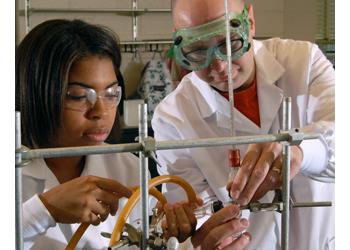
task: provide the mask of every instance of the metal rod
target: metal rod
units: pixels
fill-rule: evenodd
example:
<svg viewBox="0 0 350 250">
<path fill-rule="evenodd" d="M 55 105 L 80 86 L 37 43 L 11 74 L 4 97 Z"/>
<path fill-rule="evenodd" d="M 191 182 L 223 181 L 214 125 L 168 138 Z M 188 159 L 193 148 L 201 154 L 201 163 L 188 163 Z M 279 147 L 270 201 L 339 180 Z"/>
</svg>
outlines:
<svg viewBox="0 0 350 250">
<path fill-rule="evenodd" d="M 22 219 L 23 214 L 22 209 L 22 167 L 21 165 L 22 161 L 21 152 L 17 152 L 16 152 L 15 159 L 15 211 L 16 219 L 15 217 L 16 239 L 16 249 L 20 249 L 19 250 L 23 249 L 23 231 L 22 224 L 23 226 Z M 20 112 L 16 112 L 15 115 L 15 148 L 16 150 L 17 151 L 21 148 L 21 121 Z"/>
<path fill-rule="evenodd" d="M 257 143 L 271 142 L 288 141 L 288 134 L 270 134 L 268 135 L 241 136 L 231 137 L 211 138 L 207 138 L 192 140 L 170 141 L 160 141 L 156 142 L 156 149 L 159 150 L 176 149 L 185 148 L 208 147 L 220 146 L 229 145 L 239 145 Z M 305 134 L 304 140 L 311 139 L 315 139 L 319 138 L 320 134 Z"/>
<path fill-rule="evenodd" d="M 30 29 L 30 21 L 29 16 L 30 4 L 30 0 L 25 0 L 25 4 L 24 2 L 25 6 L 24 12 L 25 20 L 25 30 L 26 34 L 28 34 Z"/>
<path fill-rule="evenodd" d="M 259 203 L 261 202 L 255 203 L 254 202 L 243 206 L 240 206 L 240 209 L 243 210 L 248 209 L 255 212 L 260 211 L 281 211 L 281 203 L 279 202 L 265 203 Z M 332 202 L 328 201 L 324 201 L 322 202 L 302 202 L 294 203 L 289 206 L 292 208 L 296 208 L 315 207 L 327 207 L 332 206 Z M 236 204 L 233 202 L 229 202 L 229 204 Z M 282 205 L 282 210 L 284 209 Z"/>
<path fill-rule="evenodd" d="M 133 8 L 132 17 L 132 24 L 133 36 L 132 36 L 134 41 L 137 40 L 138 32 L 137 25 L 138 19 L 136 13 L 135 15 L 135 11 L 139 10 L 138 9 L 137 6 L 138 8 L 137 4 L 137 0 L 133 0 L 132 3 L 132 10 Z"/>
<path fill-rule="evenodd" d="M 230 28 L 229 11 L 228 0 L 224 0 L 225 4 L 225 14 L 226 34 L 226 51 L 227 57 L 228 77 L 228 83 L 230 107 L 231 128 L 230 133 L 231 131 L 231 136 L 235 136 L 234 115 L 234 91 L 232 75 L 232 68 L 231 47 L 231 41 Z M 237 148 L 235 147 L 237 146 L 233 145 L 233 149 Z"/>
<path fill-rule="evenodd" d="M 222 137 L 216 138 L 207 138 L 191 140 L 167 141 L 159 141 L 155 143 L 155 149 L 158 150 L 177 149 L 184 148 L 211 147 L 227 145 L 236 145 L 256 143 L 285 141 L 289 140 L 289 136 L 286 132 L 281 134 L 256 135 L 250 136 Z M 142 150 L 142 143 L 127 143 L 125 144 L 106 144 L 98 146 L 72 147 L 37 149 L 33 149 L 22 152 L 22 160 L 28 160 L 36 158 L 48 158 L 68 156 L 76 156 L 94 154 L 121 153 L 119 152 L 137 152 Z M 304 133 L 304 140 L 320 138 L 320 134 L 312 133 Z"/>
<path fill-rule="evenodd" d="M 283 163 L 282 174 L 283 178 L 282 193 L 283 208 L 282 215 L 282 230 L 281 234 L 282 241 L 282 250 L 289 250 L 289 236 L 290 202 L 290 147 L 290 143 L 282 143 L 282 151 Z M 285 131 L 290 130 L 291 126 L 291 97 L 284 97 L 283 100 L 282 113 L 283 111 L 282 130 Z"/>
<path fill-rule="evenodd" d="M 148 158 L 143 151 L 139 151 L 140 171 L 140 177 L 141 203 L 142 217 L 141 215 L 142 226 L 141 249 L 148 249 L 149 229 L 149 217 L 148 213 L 149 209 L 148 202 L 149 199 L 148 194 Z M 147 118 L 147 104 L 139 104 L 138 108 L 139 112 L 139 140 L 142 144 L 148 135 Z"/>
<path fill-rule="evenodd" d="M 143 149 L 141 143 L 127 143 L 125 144 L 110 144 L 112 145 L 107 144 L 98 146 L 72 147 L 52 148 L 30 150 L 26 152 L 22 152 L 22 160 L 28 160 L 36 158 L 49 158 L 69 156 L 77 156 L 95 154 L 106 154 L 110 153 L 131 152 L 137 152 Z"/>
<path fill-rule="evenodd" d="M 83 12 L 88 13 L 118 13 L 137 14 L 137 15 L 145 13 L 170 13 L 172 9 L 162 8 L 148 8 L 138 9 L 116 8 L 85 8 L 54 8 L 56 9 L 50 8 L 29 8 L 26 10 L 30 13 L 35 13 L 33 12 L 40 13 L 44 12 L 47 13 L 59 13 L 63 12 L 68 13 L 79 13 Z"/>
<path fill-rule="evenodd" d="M 20 0 L 15 0 L 15 46 L 17 46 L 18 45 L 20 40 L 19 37 L 20 37 L 19 32 L 19 5 L 18 1 Z"/>
<path fill-rule="evenodd" d="M 291 203 L 291 207 L 295 208 L 312 207 L 327 207 L 332 206 L 332 202 L 300 202 L 292 204 Z"/>
</svg>

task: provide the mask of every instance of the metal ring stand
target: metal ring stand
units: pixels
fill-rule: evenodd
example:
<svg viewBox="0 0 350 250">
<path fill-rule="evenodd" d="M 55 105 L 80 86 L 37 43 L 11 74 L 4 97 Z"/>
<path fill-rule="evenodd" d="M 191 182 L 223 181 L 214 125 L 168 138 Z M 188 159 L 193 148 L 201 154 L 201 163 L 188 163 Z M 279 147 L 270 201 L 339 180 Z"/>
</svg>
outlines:
<svg viewBox="0 0 350 250">
<path fill-rule="evenodd" d="M 73 147 L 29 150 L 26 151 L 20 150 L 20 115 L 16 111 L 16 249 L 23 249 L 22 218 L 22 194 L 21 181 L 21 162 L 37 158 L 47 158 L 65 156 L 74 156 L 92 154 L 101 154 L 139 151 L 144 156 L 145 160 L 140 159 L 140 166 L 141 176 L 140 185 L 142 189 L 147 190 L 148 183 L 146 160 L 149 152 L 160 150 L 183 148 L 189 148 L 215 146 L 248 144 L 252 143 L 267 142 L 275 142 L 279 141 L 284 143 L 283 150 L 284 157 L 283 184 L 282 235 L 282 249 L 288 249 L 289 206 L 289 199 L 290 195 L 288 191 L 290 187 L 288 177 L 290 165 L 288 159 L 290 158 L 289 153 L 289 148 L 291 144 L 300 143 L 301 140 L 314 139 L 318 138 L 319 134 L 295 132 L 296 131 L 281 131 L 277 134 L 249 136 L 226 137 L 218 138 L 207 138 L 195 140 L 163 141 L 157 142 L 151 138 L 143 131 L 147 131 L 147 121 L 142 127 L 140 123 L 139 139 L 141 138 L 140 142 L 136 143 L 82 147 Z M 290 116 L 290 98 L 285 98 L 283 103 L 289 103 L 284 110 L 283 121 L 287 121 Z M 145 213 L 146 218 L 148 219 L 148 203 L 144 204 L 141 201 L 142 209 Z M 144 110 L 147 110 L 146 104 L 139 105 L 140 115 L 144 114 Z M 143 230 L 142 235 L 146 244 L 148 238 Z M 148 226 L 142 221 L 143 227 L 148 229 Z M 141 190 L 141 199 L 146 196 Z M 141 249 L 148 249 L 147 245 L 143 245 Z M 312 202 L 307 206 L 312 208 Z M 145 121 L 141 117 L 140 121 Z M 315 205 L 320 206 L 316 202 Z M 287 122 L 282 123 L 287 124 Z"/>
</svg>

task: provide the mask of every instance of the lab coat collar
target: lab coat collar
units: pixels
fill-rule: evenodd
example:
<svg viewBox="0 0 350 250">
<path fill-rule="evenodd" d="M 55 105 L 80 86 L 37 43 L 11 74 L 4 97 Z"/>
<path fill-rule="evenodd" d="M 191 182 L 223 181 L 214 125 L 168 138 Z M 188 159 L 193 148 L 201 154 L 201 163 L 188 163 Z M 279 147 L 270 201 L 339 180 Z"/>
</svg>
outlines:
<svg viewBox="0 0 350 250">
<path fill-rule="evenodd" d="M 235 130 L 250 133 L 267 133 L 269 130 L 277 114 L 283 98 L 283 94 L 281 89 L 275 85 L 276 81 L 283 75 L 285 71 L 284 69 L 262 43 L 262 42 L 254 40 L 254 45 L 253 45 L 256 67 L 257 87 L 261 127 L 259 127 L 253 122 L 236 109 L 234 109 L 235 121 Z M 195 83 L 195 87 L 199 90 L 194 92 L 194 97 L 197 101 L 199 110 L 204 119 L 211 117 L 215 112 L 217 117 L 217 125 L 223 128 L 230 129 L 230 113 L 229 102 L 209 85 L 209 84 L 203 81 L 193 72 L 187 76 Z"/>
<path fill-rule="evenodd" d="M 256 70 L 257 82 L 259 83 L 260 82 L 271 85 L 275 84 L 278 79 L 284 74 L 285 70 L 283 66 L 277 61 L 271 51 L 269 51 L 266 47 L 261 41 L 253 40 L 254 60 L 255 58 Z"/>
<path fill-rule="evenodd" d="M 215 111 L 216 113 L 216 106 L 217 106 L 215 97 L 214 96 L 216 92 L 208 83 L 199 78 L 195 72 L 192 72 L 185 76 L 189 79 L 190 82 L 195 83 L 190 85 L 197 89 L 196 91 L 187 90 L 192 92 L 194 100 L 198 103 L 198 108 L 201 115 L 204 118 L 210 117 Z"/>
<path fill-rule="evenodd" d="M 55 176 L 48 167 L 44 159 L 33 159 L 31 163 L 30 163 L 22 169 L 22 174 L 42 181 L 45 183 L 45 189 L 50 189 L 60 184 Z"/>
<path fill-rule="evenodd" d="M 107 170 L 105 166 L 107 165 L 101 163 L 105 161 L 105 155 L 101 154 L 94 154 L 92 155 L 87 155 L 85 161 L 85 165 L 83 170 L 81 174 L 81 176 L 89 175 L 102 176 L 108 176 Z M 118 154 L 115 156 L 117 157 L 120 155 Z"/>
<path fill-rule="evenodd" d="M 268 132 L 278 112 L 283 99 L 283 91 L 276 84 L 278 80 L 284 74 L 285 70 L 283 66 L 277 61 L 272 53 L 265 47 L 261 41 L 254 40 L 253 42 L 254 55 L 256 67 L 256 73 L 257 85 L 259 108 L 260 116 L 261 132 L 266 133 Z"/>
</svg>

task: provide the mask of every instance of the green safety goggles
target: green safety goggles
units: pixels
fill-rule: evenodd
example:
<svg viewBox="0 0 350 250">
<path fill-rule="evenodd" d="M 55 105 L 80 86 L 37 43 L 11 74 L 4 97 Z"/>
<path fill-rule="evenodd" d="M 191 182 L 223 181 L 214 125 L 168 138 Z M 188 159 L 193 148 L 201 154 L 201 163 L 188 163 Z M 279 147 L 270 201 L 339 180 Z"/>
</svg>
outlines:
<svg viewBox="0 0 350 250">
<path fill-rule="evenodd" d="M 175 31 L 173 36 L 174 40 L 173 52 L 174 52 L 177 63 L 189 70 L 196 71 L 206 68 L 210 65 L 214 56 L 221 60 L 227 60 L 226 47 L 226 30 L 225 15 L 208 23 L 189 28 L 182 28 Z M 231 12 L 229 15 L 230 24 L 231 56 L 232 61 L 238 60 L 243 54 L 249 50 L 250 44 L 248 40 L 249 36 L 249 27 L 248 10 L 245 5 L 243 12 L 239 14 Z"/>
</svg>

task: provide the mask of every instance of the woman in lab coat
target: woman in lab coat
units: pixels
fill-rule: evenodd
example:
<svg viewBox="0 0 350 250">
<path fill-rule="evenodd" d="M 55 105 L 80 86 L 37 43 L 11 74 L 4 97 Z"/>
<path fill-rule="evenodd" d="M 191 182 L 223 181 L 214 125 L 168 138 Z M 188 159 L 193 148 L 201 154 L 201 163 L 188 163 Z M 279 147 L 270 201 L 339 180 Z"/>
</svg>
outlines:
<svg viewBox="0 0 350 250">
<path fill-rule="evenodd" d="M 101 26 L 91 25 L 79 20 L 49 20 L 35 27 L 24 39 L 18 47 L 16 61 L 16 109 L 21 111 L 22 142 L 26 147 L 35 148 L 67 147 L 101 145 L 108 137 L 117 118 L 117 109 L 122 93 L 118 81 L 118 77 L 121 58 L 118 42 L 112 32 Z M 23 189 L 23 232 L 25 249 L 64 249 L 79 225 L 77 223 L 89 223 L 95 225 L 89 227 L 78 244 L 78 249 L 101 249 L 108 246 L 109 240 L 101 235 L 102 232 L 111 233 L 117 218 L 119 208 L 123 206 L 132 193 L 128 187 L 139 185 L 138 159 L 130 153 L 111 154 L 35 159 L 29 162 L 22 171 Z M 234 219 L 238 217 L 239 211 L 237 207 L 232 207 L 212 217 L 216 225 L 209 226 L 195 233 L 190 241 L 185 241 L 185 247 L 218 234 L 209 230 L 228 226 L 222 221 L 217 220 L 225 216 L 237 227 L 230 230 L 231 235 L 247 228 L 248 222 Z M 182 214 L 177 217 L 167 218 L 167 224 L 178 226 L 177 232 L 168 231 L 169 236 L 175 235 L 185 240 L 191 233 L 196 223 L 193 212 L 187 204 L 165 207 L 166 213 Z M 137 225 L 141 212 L 137 206 L 129 218 L 129 223 Z M 242 249 L 249 241 L 249 234 L 231 243 Z"/>
<path fill-rule="evenodd" d="M 234 89 L 256 93 L 257 111 L 258 117 L 257 121 L 235 108 L 235 131 L 237 136 L 277 133 L 281 129 L 282 119 L 280 112 L 283 96 L 290 96 L 292 100 L 292 128 L 299 128 L 304 132 L 321 133 L 321 138 L 316 140 L 305 140 L 298 146 L 292 146 L 291 177 L 291 196 L 295 202 L 324 201 L 334 201 L 334 70 L 331 64 L 313 43 L 274 38 L 264 41 L 252 40 L 255 33 L 255 23 L 252 6 L 244 7 L 242 1 L 229 1 L 233 18 L 240 21 L 241 25 L 231 28 L 233 34 L 238 34 L 242 37 L 246 36 L 245 42 L 249 42 L 245 52 L 232 63 Z M 175 44 L 178 62 L 184 67 L 193 68 L 194 72 L 186 75 L 176 89 L 157 106 L 152 122 L 156 140 L 177 140 L 231 136 L 230 105 L 223 92 L 227 92 L 227 64 L 218 48 L 222 45 L 218 42 L 218 31 L 224 24 L 224 3 L 212 0 L 198 1 L 178 0 L 174 8 Z M 213 197 L 223 201 L 230 200 L 226 187 L 229 173 L 227 152 L 230 147 L 223 146 L 217 147 L 170 150 L 156 152 L 162 165 L 158 170 L 160 174 L 178 175 L 186 179 L 195 189 L 205 201 Z M 281 186 L 281 146 L 277 143 L 239 146 L 243 161 L 242 166 L 231 186 L 231 196 L 243 204 L 259 199 L 263 202 L 271 202 L 274 196 L 273 190 Z M 300 208 L 291 210 L 290 219 L 290 250 L 334 249 L 334 202 L 333 207 L 311 208 Z M 281 242 L 280 214 L 273 212 L 249 214 L 250 227 L 248 230 L 254 238 L 247 249 L 279 249 Z M 184 194 L 174 186 L 169 184 L 166 188 L 168 198 L 179 199 Z M 213 56 L 209 59 L 205 57 L 201 66 L 200 61 L 203 54 Z M 242 41 L 234 35 L 230 42 Z M 208 43 L 208 52 L 202 52 Z M 233 57 L 243 51 L 239 50 L 234 53 Z M 255 99 L 248 94 L 245 98 Z"/>
</svg>

